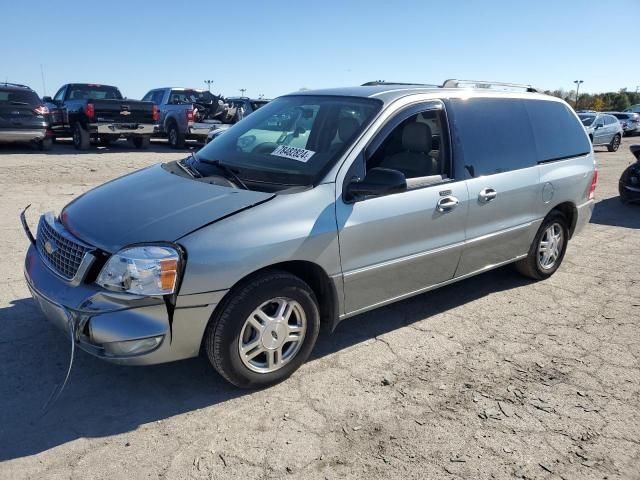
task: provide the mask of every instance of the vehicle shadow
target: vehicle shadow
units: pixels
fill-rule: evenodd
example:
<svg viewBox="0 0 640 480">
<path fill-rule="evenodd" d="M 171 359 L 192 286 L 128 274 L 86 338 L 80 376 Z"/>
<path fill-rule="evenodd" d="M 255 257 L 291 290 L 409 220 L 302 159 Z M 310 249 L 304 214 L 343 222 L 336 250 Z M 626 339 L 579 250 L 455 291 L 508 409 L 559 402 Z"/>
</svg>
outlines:
<svg viewBox="0 0 640 480">
<path fill-rule="evenodd" d="M 0 461 L 36 454 L 79 438 L 103 437 L 135 430 L 139 426 L 198 409 L 216 405 L 251 392 L 235 388 L 224 381 L 203 358 L 199 358 L 150 367 L 126 367 L 109 364 L 78 351 L 69 383 L 58 401 L 45 417 L 41 416 L 42 408 L 57 383 L 62 380 L 68 359 L 69 346 L 59 332 L 47 323 L 31 298 L 13 301 L 10 306 L 0 310 L 0 407 Z M 335 353 L 345 348 L 474 300 L 487 294 L 519 287 L 530 283 L 508 266 L 353 318 L 341 323 L 333 334 L 322 332 L 310 362 Z"/>
<path fill-rule="evenodd" d="M 640 205 L 636 204 L 625 204 L 621 202 L 619 197 L 611 197 L 600 201 L 596 203 L 591 219 L 591 223 L 595 224 L 613 226 L 636 229 L 640 229 Z"/>
</svg>

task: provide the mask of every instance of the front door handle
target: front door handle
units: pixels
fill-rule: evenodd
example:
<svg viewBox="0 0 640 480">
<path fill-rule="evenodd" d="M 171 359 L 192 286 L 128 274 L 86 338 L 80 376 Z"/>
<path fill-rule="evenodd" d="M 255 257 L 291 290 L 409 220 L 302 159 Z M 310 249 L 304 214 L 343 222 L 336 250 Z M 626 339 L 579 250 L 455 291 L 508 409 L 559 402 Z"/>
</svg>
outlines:
<svg viewBox="0 0 640 480">
<path fill-rule="evenodd" d="M 485 188 L 479 192 L 479 200 L 485 203 L 487 203 L 493 200 L 497 197 L 497 193 L 495 189 L 491 188 Z"/>
<path fill-rule="evenodd" d="M 454 209 L 459 204 L 459 200 L 453 196 L 445 196 L 440 199 L 437 203 L 437 210 L 442 213 L 450 211 Z"/>
</svg>

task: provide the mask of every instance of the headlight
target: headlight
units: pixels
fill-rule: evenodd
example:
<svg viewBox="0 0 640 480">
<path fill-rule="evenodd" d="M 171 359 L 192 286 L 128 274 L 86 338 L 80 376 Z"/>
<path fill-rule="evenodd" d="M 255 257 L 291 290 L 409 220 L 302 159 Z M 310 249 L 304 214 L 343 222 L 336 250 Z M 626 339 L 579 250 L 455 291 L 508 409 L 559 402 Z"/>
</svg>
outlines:
<svg viewBox="0 0 640 480">
<path fill-rule="evenodd" d="M 166 246 L 149 245 L 127 248 L 113 255 L 103 267 L 96 281 L 100 285 L 109 290 L 149 296 L 157 296 L 175 293 L 178 275 L 179 254 L 176 249 Z"/>
</svg>

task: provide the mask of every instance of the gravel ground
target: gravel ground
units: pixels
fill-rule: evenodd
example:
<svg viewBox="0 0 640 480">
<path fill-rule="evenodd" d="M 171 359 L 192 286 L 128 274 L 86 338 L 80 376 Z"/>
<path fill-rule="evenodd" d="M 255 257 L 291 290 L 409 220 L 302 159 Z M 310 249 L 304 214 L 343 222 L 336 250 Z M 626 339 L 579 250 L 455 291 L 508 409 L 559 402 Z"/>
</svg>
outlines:
<svg viewBox="0 0 640 480">
<path fill-rule="evenodd" d="M 618 153 L 597 152 L 600 169 L 597 207 L 591 224 L 571 242 L 562 268 L 548 281 L 533 283 L 506 267 L 354 318 L 342 323 L 333 335 L 322 334 L 311 360 L 288 381 L 264 391 L 248 392 L 229 387 L 202 358 L 145 368 L 113 366 L 79 352 L 68 387 L 49 415 L 40 418 L 39 411 L 65 370 L 69 345 L 45 320 L 29 297 L 21 269 L 27 243 L 18 220 L 19 211 L 31 202 L 30 221 L 48 209 L 58 210 L 75 196 L 100 183 L 152 163 L 173 159 L 181 155 L 157 143 L 145 152 L 128 150 L 124 144 L 79 154 L 68 144 L 56 145 L 48 155 L 27 149 L 0 147 L 0 232 L 0 479 L 277 478 L 332 479 L 497 478 L 640 479 L 640 289 L 640 207 L 624 207 L 617 198 L 617 180 L 631 159 L 626 138 Z"/>
</svg>

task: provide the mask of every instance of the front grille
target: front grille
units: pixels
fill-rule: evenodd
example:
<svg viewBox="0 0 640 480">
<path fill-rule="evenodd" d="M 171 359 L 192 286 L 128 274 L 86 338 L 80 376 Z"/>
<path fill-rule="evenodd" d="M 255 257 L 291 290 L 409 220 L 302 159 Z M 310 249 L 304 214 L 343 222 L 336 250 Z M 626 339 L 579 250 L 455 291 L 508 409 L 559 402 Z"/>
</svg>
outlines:
<svg viewBox="0 0 640 480">
<path fill-rule="evenodd" d="M 42 216 L 38 225 L 37 240 L 37 247 L 39 252 L 42 257 L 53 270 L 61 276 L 69 280 L 74 278 L 85 256 L 92 248 L 76 239 L 58 222 L 51 216 Z"/>
</svg>

